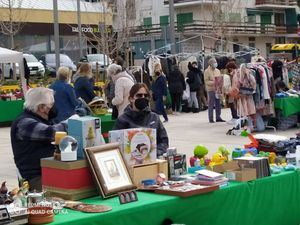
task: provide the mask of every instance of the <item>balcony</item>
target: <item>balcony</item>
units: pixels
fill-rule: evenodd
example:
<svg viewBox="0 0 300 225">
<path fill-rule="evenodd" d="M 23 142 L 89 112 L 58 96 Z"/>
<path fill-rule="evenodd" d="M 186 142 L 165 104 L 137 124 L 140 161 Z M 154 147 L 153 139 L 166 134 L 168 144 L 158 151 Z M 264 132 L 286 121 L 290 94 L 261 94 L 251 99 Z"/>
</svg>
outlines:
<svg viewBox="0 0 300 225">
<path fill-rule="evenodd" d="M 256 8 L 263 8 L 278 9 L 282 8 L 283 9 L 290 8 L 294 8 L 298 5 L 296 0 L 256 0 L 255 3 Z"/>
<path fill-rule="evenodd" d="M 175 26 L 175 30 L 177 34 L 189 35 L 189 36 L 201 34 L 207 35 L 220 36 L 224 35 L 228 36 L 232 35 L 237 36 L 284 36 L 288 34 L 297 36 L 297 27 L 281 26 L 277 26 L 274 24 L 249 23 L 241 22 L 237 23 L 229 22 L 225 22 L 222 24 L 218 24 L 212 21 L 205 21 L 197 20 L 192 23 L 181 24 Z M 154 24 L 150 27 L 139 26 L 132 29 L 132 36 L 138 36 L 138 37 L 154 35 L 159 35 L 163 33 L 163 28 L 158 24 Z"/>
<path fill-rule="evenodd" d="M 221 3 L 222 4 L 227 2 L 227 0 L 174 0 L 174 7 L 177 8 L 190 6 L 194 6 L 206 4 L 217 4 Z M 168 0 L 164 0 L 164 4 L 167 5 L 169 4 L 169 2 Z"/>
</svg>

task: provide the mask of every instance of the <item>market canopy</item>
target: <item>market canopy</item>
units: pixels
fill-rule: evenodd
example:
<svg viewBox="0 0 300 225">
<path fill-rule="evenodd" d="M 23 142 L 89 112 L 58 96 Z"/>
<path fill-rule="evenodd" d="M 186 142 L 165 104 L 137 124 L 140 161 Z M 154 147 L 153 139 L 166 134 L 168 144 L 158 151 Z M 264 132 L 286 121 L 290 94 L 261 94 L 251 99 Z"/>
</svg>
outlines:
<svg viewBox="0 0 300 225">
<path fill-rule="evenodd" d="M 23 57 L 23 53 L 21 52 L 15 51 L 8 49 L 0 47 L 0 63 L 18 63 L 19 65 L 20 77 L 24 94 L 25 94 L 26 90 L 27 90 L 26 81 L 24 77 L 24 68 Z"/>
</svg>

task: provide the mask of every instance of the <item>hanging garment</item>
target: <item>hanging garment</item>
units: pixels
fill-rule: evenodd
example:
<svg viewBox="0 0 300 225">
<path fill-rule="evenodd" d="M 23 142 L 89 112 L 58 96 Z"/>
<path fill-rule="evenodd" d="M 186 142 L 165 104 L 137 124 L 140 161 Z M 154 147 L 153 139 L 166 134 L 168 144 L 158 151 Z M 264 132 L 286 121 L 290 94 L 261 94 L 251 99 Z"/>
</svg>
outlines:
<svg viewBox="0 0 300 225">
<path fill-rule="evenodd" d="M 149 60 L 148 67 L 149 71 L 149 75 L 152 76 L 156 75 L 154 73 L 154 69 L 156 64 L 160 64 L 160 60 L 157 56 L 153 55 L 150 55 Z"/>
</svg>

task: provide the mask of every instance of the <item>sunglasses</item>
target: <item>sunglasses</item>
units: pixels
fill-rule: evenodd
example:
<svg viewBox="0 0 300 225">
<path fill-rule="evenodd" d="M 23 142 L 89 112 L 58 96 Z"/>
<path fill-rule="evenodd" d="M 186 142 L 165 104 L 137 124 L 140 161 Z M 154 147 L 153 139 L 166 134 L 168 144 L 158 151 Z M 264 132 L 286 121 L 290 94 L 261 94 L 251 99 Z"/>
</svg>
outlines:
<svg viewBox="0 0 300 225">
<path fill-rule="evenodd" d="M 135 97 L 138 98 L 149 98 L 150 97 L 149 94 L 148 94 L 138 93 L 140 94 L 136 94 Z"/>
</svg>

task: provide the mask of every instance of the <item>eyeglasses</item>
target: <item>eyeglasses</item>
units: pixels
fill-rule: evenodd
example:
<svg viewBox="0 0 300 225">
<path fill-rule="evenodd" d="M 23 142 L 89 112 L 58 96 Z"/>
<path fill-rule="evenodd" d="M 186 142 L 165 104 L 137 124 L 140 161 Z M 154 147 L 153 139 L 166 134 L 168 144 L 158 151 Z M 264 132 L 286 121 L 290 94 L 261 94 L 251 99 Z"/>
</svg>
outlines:
<svg viewBox="0 0 300 225">
<path fill-rule="evenodd" d="M 134 96 L 137 98 L 149 98 L 150 97 L 149 94 L 145 93 L 146 94 L 142 93 L 139 93 Z"/>
</svg>

